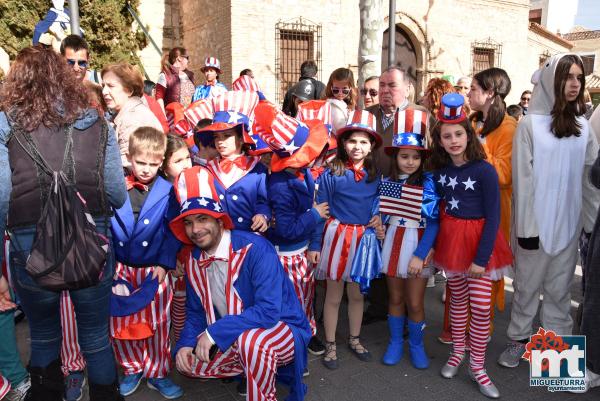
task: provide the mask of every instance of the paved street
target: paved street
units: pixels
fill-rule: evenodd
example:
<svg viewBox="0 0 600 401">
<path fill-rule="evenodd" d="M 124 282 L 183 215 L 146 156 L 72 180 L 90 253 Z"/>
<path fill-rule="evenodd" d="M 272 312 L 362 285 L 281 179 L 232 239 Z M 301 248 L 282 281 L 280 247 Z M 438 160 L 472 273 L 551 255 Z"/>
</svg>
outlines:
<svg viewBox="0 0 600 401">
<path fill-rule="evenodd" d="M 440 331 L 443 314 L 443 305 L 440 301 L 443 285 L 439 277 L 436 287 L 426 289 L 426 313 L 428 324 L 426 339 L 426 349 L 431 358 L 431 367 L 424 371 L 414 369 L 410 364 L 407 353 L 399 365 L 392 367 L 383 366 L 379 361 L 385 350 L 388 337 L 385 321 L 363 327 L 362 340 L 375 357 L 373 362 L 367 363 L 360 362 L 346 349 L 344 340 L 347 335 L 347 318 L 341 312 L 338 333 L 338 356 L 340 360 L 340 368 L 332 372 L 323 367 L 319 357 L 309 356 L 310 375 L 305 381 L 310 389 L 306 401 L 332 401 L 433 400 L 437 401 L 452 400 L 486 400 L 468 376 L 466 366 L 462 368 L 458 376 L 450 380 L 442 378 L 439 374 L 440 368 L 446 361 L 450 347 L 438 342 L 436 338 Z M 554 400 L 600 400 L 600 389 L 596 388 L 583 395 L 564 393 L 550 393 L 544 388 L 529 388 L 529 365 L 525 362 L 515 369 L 505 369 L 496 364 L 496 360 L 503 349 L 506 340 L 505 335 L 509 317 L 509 307 L 503 313 L 497 313 L 495 321 L 496 329 L 488 348 L 486 368 L 505 400 L 549 401 Z M 236 394 L 236 383 L 223 384 L 220 380 L 201 381 L 185 379 L 176 373 L 171 373 L 174 380 L 184 386 L 185 394 L 181 399 L 187 401 L 240 401 L 244 399 Z M 158 401 L 163 399 L 160 395 L 141 385 L 135 396 L 128 397 L 128 401 Z M 17 334 L 24 353 L 27 346 L 28 336 L 26 324 L 19 324 Z M 580 287 L 581 281 L 578 275 L 572 289 L 574 303 L 581 301 Z M 511 286 L 507 284 L 507 303 L 508 307 L 512 297 Z M 279 399 L 283 400 L 288 391 L 282 387 L 278 391 Z"/>
</svg>

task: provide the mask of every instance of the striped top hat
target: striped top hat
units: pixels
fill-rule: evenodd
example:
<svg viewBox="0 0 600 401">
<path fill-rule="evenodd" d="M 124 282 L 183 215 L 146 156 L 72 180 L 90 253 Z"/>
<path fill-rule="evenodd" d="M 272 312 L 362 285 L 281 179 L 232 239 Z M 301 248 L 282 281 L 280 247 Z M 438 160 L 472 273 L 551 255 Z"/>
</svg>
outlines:
<svg viewBox="0 0 600 401">
<path fill-rule="evenodd" d="M 225 229 L 233 229 L 233 224 L 229 215 L 225 213 L 221 205 L 215 188 L 213 176 L 204 168 L 199 166 L 195 166 L 184 170 L 174 182 L 174 187 L 176 198 L 180 206 L 180 214 L 169 223 L 169 227 L 177 239 L 186 244 L 194 245 L 185 232 L 184 217 L 196 214 L 204 214 L 222 220 Z"/>
<path fill-rule="evenodd" d="M 229 91 L 217 97 L 212 98 L 212 107 L 214 111 L 213 123 L 197 132 L 202 132 L 211 133 L 220 132 L 235 128 L 242 137 L 244 143 L 253 147 L 255 144 L 250 134 L 251 126 L 251 120 L 253 119 L 254 111 L 259 102 L 258 96 L 256 92 L 246 91 Z"/>
<path fill-rule="evenodd" d="M 333 135 L 333 119 L 331 103 L 325 100 L 309 100 L 311 101 L 304 102 L 298 105 L 298 110 L 296 118 L 298 120 L 304 122 L 311 120 L 319 120 L 324 124 L 328 131 L 329 136 L 327 154 L 335 154 L 337 147 L 337 141 L 335 135 Z"/>
<path fill-rule="evenodd" d="M 376 130 L 376 120 L 373 114 L 365 110 L 358 110 L 350 112 L 346 125 L 338 130 L 336 134 L 339 138 L 343 137 L 345 134 L 356 131 L 361 131 L 369 134 L 376 141 L 374 148 L 379 147 L 382 143 L 382 138 Z"/>
<path fill-rule="evenodd" d="M 214 114 L 213 105 L 211 99 L 202 99 L 197 101 L 190 104 L 184 111 L 184 115 L 193 127 L 197 125 L 200 120 L 204 119 L 208 119 L 212 120 L 214 118 Z"/>
<path fill-rule="evenodd" d="M 464 105 L 464 97 L 457 93 L 448 93 L 443 96 L 441 100 L 441 106 L 439 109 L 437 118 L 440 122 L 453 124 L 455 123 L 459 123 L 465 120 L 466 116 L 463 105 Z"/>
<path fill-rule="evenodd" d="M 285 114 L 274 105 L 267 102 L 261 102 L 256 108 L 254 126 L 255 132 L 269 147 L 273 152 L 271 163 L 271 171 L 280 171 L 286 168 L 302 168 L 307 166 L 321 154 L 328 142 L 328 130 L 321 121 L 315 119 L 304 122 L 299 121 Z"/>
<path fill-rule="evenodd" d="M 425 111 L 408 108 L 410 109 L 400 110 L 395 113 L 394 124 L 394 132 L 391 146 L 386 146 L 384 150 L 386 154 L 391 155 L 395 149 L 399 149 L 404 148 L 424 151 L 428 151 L 426 144 L 426 139 L 428 120 L 428 116 Z"/>
<path fill-rule="evenodd" d="M 213 68 L 218 71 L 216 73 L 221 74 L 222 70 L 221 72 L 220 62 L 217 58 L 213 57 L 206 57 L 204 65 L 201 69 L 202 73 L 203 72 L 208 68 Z"/>
<path fill-rule="evenodd" d="M 260 101 L 267 99 L 262 92 L 257 82 L 251 77 L 247 75 L 244 75 L 237 78 L 232 84 L 232 90 L 237 91 L 252 91 L 257 93 Z"/>
<path fill-rule="evenodd" d="M 176 102 L 171 102 L 165 107 L 165 111 L 169 125 L 171 131 L 184 138 L 187 138 L 192 135 L 193 131 L 193 125 L 189 122 L 185 116 L 185 110 L 184 106 L 180 103 Z"/>
</svg>

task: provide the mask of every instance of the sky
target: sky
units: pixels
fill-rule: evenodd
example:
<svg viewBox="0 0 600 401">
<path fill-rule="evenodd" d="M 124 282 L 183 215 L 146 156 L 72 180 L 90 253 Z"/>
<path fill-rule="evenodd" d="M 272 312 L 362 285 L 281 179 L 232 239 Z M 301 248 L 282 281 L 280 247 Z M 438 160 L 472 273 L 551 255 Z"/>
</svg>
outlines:
<svg viewBox="0 0 600 401">
<path fill-rule="evenodd" d="M 600 0 L 579 0 L 578 5 L 578 10 L 577 14 L 575 18 L 575 25 L 580 25 L 592 30 L 600 30 Z"/>
</svg>

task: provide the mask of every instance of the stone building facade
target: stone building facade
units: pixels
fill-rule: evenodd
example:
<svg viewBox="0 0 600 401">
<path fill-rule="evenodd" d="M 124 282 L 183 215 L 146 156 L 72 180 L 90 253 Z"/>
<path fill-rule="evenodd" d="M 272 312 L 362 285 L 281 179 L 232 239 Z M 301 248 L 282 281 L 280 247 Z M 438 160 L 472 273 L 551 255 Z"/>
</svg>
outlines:
<svg viewBox="0 0 600 401">
<path fill-rule="evenodd" d="M 296 80 L 299 75 L 297 57 L 306 54 L 318 61 L 320 78 L 324 83 L 335 68 L 346 67 L 357 70 L 359 34 L 359 0 L 235 0 L 142 0 L 141 15 L 146 15 L 144 8 L 155 9 L 148 13 L 156 18 L 163 13 L 163 25 L 158 30 L 178 32 L 180 36 L 162 37 L 161 47 L 166 50 L 174 45 L 183 45 L 191 56 L 190 68 L 198 74 L 205 57 L 212 56 L 220 59 L 223 71 L 220 79 L 229 86 L 243 68 L 251 68 L 268 99 L 280 100 L 286 85 Z M 512 80 L 512 90 L 506 103 L 516 103 L 522 90 L 531 88 L 530 79 L 543 56 L 568 51 L 572 44 L 540 26 L 529 22 L 530 0 L 414 0 L 396 2 L 396 63 L 408 70 L 419 94 L 430 78 L 443 75 L 460 76 L 472 76 L 475 71 L 491 66 L 505 68 Z M 388 26 L 387 8 L 383 7 L 385 15 L 380 16 Z"/>
</svg>

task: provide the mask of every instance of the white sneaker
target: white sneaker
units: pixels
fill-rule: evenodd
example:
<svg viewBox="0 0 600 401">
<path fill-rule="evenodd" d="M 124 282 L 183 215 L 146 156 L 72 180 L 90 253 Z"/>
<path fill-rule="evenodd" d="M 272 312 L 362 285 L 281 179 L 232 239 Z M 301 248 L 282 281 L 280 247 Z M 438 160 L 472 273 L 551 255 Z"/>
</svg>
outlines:
<svg viewBox="0 0 600 401">
<path fill-rule="evenodd" d="M 571 390 L 568 392 L 575 393 L 586 393 L 590 388 L 599 387 L 600 385 L 600 374 L 597 374 L 591 371 L 586 367 L 585 378 L 585 388 L 582 390 Z"/>
<path fill-rule="evenodd" d="M 21 401 L 25 400 L 27 393 L 31 386 L 30 378 L 28 377 L 16 386 L 11 389 L 2 400 L 5 401 Z"/>
</svg>

